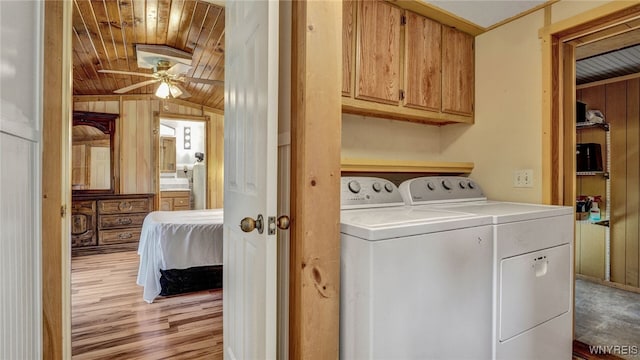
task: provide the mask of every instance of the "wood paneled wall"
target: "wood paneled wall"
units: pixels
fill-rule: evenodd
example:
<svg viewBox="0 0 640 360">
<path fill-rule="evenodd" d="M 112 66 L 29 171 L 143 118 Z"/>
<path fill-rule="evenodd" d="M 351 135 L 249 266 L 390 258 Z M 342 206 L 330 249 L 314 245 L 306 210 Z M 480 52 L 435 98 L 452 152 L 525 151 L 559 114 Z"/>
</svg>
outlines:
<svg viewBox="0 0 640 360">
<path fill-rule="evenodd" d="M 123 194 L 146 193 L 155 193 L 156 180 L 154 176 L 155 155 L 153 149 L 153 119 L 154 113 L 195 116 L 208 116 L 210 120 L 208 128 L 209 148 L 206 155 L 209 172 L 209 208 L 221 208 L 223 204 L 223 153 L 224 149 L 223 138 L 224 116 L 217 112 L 212 111 L 195 104 L 159 100 L 140 97 L 120 97 L 103 99 L 96 97 L 74 97 L 74 110 L 110 113 L 116 113 L 121 115 L 118 120 L 115 143 L 120 146 L 119 193 Z"/>
<path fill-rule="evenodd" d="M 640 270 L 640 132 L 640 78 L 583 88 L 577 92 L 577 99 L 587 103 L 588 109 L 600 109 L 604 114 L 607 122 L 611 124 L 611 277 L 611 281 L 640 288 L 639 274 Z M 595 265 L 602 261 L 602 271 L 604 271 L 604 242 L 603 229 L 595 225 L 579 224 L 576 230 L 577 236 L 576 271 L 581 274 L 603 278 L 596 270 L 601 265 Z M 604 132 L 595 130 L 582 130 L 578 135 L 578 142 L 602 142 L 604 151 Z M 577 192 L 586 191 L 600 191 L 604 195 L 604 181 L 600 181 L 601 185 L 595 185 L 596 179 L 578 179 Z"/>
</svg>

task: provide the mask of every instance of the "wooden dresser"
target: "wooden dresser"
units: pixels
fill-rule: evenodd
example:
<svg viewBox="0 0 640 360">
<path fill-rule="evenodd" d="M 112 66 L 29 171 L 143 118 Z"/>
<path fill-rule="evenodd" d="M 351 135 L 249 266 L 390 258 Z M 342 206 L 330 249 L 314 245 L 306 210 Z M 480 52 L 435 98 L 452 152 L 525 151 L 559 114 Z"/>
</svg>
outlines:
<svg viewBox="0 0 640 360">
<path fill-rule="evenodd" d="M 153 209 L 153 194 L 122 194 L 120 195 L 79 195 L 73 197 L 72 208 L 72 227 L 71 244 L 73 256 L 89 254 L 135 250 L 137 249 L 144 217 Z"/>
</svg>

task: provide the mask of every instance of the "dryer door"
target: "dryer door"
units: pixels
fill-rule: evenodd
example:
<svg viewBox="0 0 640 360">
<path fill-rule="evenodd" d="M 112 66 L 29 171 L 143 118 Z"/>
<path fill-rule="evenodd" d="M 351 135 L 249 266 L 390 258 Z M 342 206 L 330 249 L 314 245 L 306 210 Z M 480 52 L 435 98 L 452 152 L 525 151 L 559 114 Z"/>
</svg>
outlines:
<svg viewBox="0 0 640 360">
<path fill-rule="evenodd" d="M 571 302 L 570 245 L 566 244 L 550 248 L 512 257 L 501 260 L 499 267 L 499 339 L 503 342 L 534 327 L 569 311 Z"/>
</svg>

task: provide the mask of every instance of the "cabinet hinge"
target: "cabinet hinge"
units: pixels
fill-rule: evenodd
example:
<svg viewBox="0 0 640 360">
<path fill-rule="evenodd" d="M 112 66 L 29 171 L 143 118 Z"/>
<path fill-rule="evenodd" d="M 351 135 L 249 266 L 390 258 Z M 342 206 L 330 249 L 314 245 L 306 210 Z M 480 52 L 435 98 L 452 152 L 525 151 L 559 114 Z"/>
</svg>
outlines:
<svg viewBox="0 0 640 360">
<path fill-rule="evenodd" d="M 401 18 L 400 25 L 406 25 L 407 21 L 407 19 L 405 15 L 402 15 Z"/>
<path fill-rule="evenodd" d="M 61 217 L 64 218 L 66 214 L 66 205 L 62 205 L 60 211 Z"/>
<path fill-rule="evenodd" d="M 399 92 L 399 98 L 400 100 L 404 100 L 405 96 L 404 90 L 400 89 Z"/>
</svg>

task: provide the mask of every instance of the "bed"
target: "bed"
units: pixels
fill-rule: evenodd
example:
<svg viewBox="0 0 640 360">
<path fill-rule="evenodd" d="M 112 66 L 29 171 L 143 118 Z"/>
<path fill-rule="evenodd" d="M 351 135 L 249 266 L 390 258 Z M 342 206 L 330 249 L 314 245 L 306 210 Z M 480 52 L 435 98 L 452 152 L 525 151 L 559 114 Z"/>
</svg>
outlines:
<svg viewBox="0 0 640 360">
<path fill-rule="evenodd" d="M 206 288 L 221 287 L 223 255 L 223 209 L 209 209 L 207 210 L 157 211 L 149 213 L 144 220 L 138 250 L 140 261 L 137 284 L 144 287 L 143 299 L 150 304 L 159 295 L 169 295 Z"/>
</svg>

